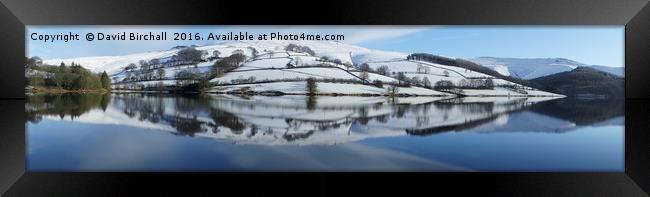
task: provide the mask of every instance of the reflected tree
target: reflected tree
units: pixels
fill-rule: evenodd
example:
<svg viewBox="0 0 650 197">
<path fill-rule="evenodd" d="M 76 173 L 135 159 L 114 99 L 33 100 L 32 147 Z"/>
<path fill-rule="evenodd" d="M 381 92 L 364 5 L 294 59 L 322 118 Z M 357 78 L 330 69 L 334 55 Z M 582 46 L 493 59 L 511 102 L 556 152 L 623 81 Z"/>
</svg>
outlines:
<svg viewBox="0 0 650 197">
<path fill-rule="evenodd" d="M 316 107 L 317 101 L 317 96 L 313 95 L 309 95 L 307 99 L 306 100 L 306 106 L 309 111 L 313 111 Z"/>
<path fill-rule="evenodd" d="M 211 108 L 210 111 L 210 118 L 214 121 L 213 125 L 209 125 L 215 128 L 221 127 L 222 126 L 228 128 L 233 133 L 238 135 L 243 133 L 243 131 L 246 127 L 242 120 L 238 117 L 233 114 L 217 108 Z"/>
<path fill-rule="evenodd" d="M 110 94 L 95 94 L 73 93 L 66 93 L 62 94 L 41 94 L 31 95 L 26 97 L 25 110 L 27 116 L 26 120 L 36 124 L 41 120 L 43 116 L 51 115 L 58 116 L 62 119 L 68 117 L 74 119 L 91 110 L 96 108 L 104 110 L 108 105 L 110 98 Z"/>
<path fill-rule="evenodd" d="M 207 131 L 201 126 L 205 123 L 197 119 L 197 117 L 195 116 L 189 117 L 175 116 L 170 119 L 167 119 L 167 120 L 173 128 L 174 128 L 179 132 L 175 134 L 181 135 L 185 135 L 189 136 L 194 137 L 196 133 L 201 133 Z"/>
</svg>

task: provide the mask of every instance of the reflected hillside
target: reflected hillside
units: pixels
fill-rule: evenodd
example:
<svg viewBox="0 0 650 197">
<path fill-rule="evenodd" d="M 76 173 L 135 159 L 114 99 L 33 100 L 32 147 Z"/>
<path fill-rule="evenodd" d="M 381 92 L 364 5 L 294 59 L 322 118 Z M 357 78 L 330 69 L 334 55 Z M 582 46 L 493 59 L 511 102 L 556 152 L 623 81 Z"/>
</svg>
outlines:
<svg viewBox="0 0 650 197">
<path fill-rule="evenodd" d="M 464 131 L 473 132 L 532 132 L 555 133 L 563 133 L 570 132 L 585 127 L 616 126 L 624 126 L 624 101 L 620 99 L 585 99 L 566 98 L 537 103 L 525 110 L 520 110 L 516 112 L 505 114 L 490 122 Z"/>
<path fill-rule="evenodd" d="M 333 97 L 282 96 L 278 97 L 254 96 L 243 97 L 230 95 L 186 96 L 137 93 L 108 94 L 89 94 L 37 95 L 28 97 L 26 111 L 32 123 L 37 123 L 45 117 L 56 120 L 69 116 L 71 120 L 82 123 L 99 124 L 111 124 L 149 130 L 164 131 L 178 136 L 203 137 L 240 144 L 295 145 L 346 143 L 370 138 L 411 135 L 416 136 L 424 136 L 447 132 L 484 131 L 484 127 L 496 124 L 502 126 L 494 131 L 520 130 L 542 132 L 568 131 L 577 125 L 569 121 L 577 118 L 569 116 L 558 123 L 553 117 L 551 121 L 532 124 L 524 117 L 545 116 L 531 110 L 543 105 L 547 109 L 564 110 L 568 109 L 565 102 L 556 102 L 553 98 L 497 97 L 469 97 L 455 98 L 433 97 L 404 97 L 400 98 L 378 97 L 355 97 L 351 96 Z"/>
<path fill-rule="evenodd" d="M 566 98 L 564 99 L 559 99 L 541 103 L 532 107 L 531 110 L 538 113 L 573 122 L 580 126 L 593 124 L 612 119 L 617 117 L 624 116 L 624 99 L 588 99 Z"/>
<path fill-rule="evenodd" d="M 281 96 L 277 97 L 257 96 L 240 97 L 231 95 L 187 96 L 135 93 L 115 94 L 80 94 L 40 95 L 28 96 L 26 110 L 30 122 L 37 123 L 45 117 L 55 120 L 61 119 L 93 124 L 111 124 L 149 130 L 164 131 L 178 136 L 203 137 L 240 144 L 288 145 L 333 144 L 351 142 L 371 138 L 409 135 L 414 136 L 425 136 L 448 132 L 545 132 L 554 133 L 571 131 L 582 126 L 603 122 L 602 124 L 616 123 L 617 117 L 622 116 L 622 102 L 599 100 L 589 101 L 535 97 L 465 97 L 455 98 L 433 97 L 404 97 L 400 98 L 378 97 L 355 97 L 351 96 L 329 97 Z"/>
</svg>

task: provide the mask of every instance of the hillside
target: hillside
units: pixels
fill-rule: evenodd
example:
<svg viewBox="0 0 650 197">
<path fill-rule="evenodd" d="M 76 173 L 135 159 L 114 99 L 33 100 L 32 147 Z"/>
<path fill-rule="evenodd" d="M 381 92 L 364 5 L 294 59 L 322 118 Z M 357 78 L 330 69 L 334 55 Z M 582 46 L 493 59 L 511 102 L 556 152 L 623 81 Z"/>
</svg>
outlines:
<svg viewBox="0 0 650 197">
<path fill-rule="evenodd" d="M 624 77 L 624 68 L 620 67 L 613 67 L 594 65 L 589 65 L 579 62 L 562 58 L 514 58 L 492 57 L 480 57 L 478 58 L 469 58 L 468 60 L 490 68 L 504 75 L 518 77 L 524 79 L 531 79 L 572 70 L 578 67 L 589 67 L 615 75 L 620 77 Z"/>
<path fill-rule="evenodd" d="M 326 57 L 333 60 L 338 59 L 343 63 L 359 63 L 371 60 L 387 60 L 404 58 L 407 54 L 396 52 L 383 51 L 373 50 L 353 45 L 332 41 L 227 41 L 205 46 L 196 46 L 197 50 L 205 51 L 207 54 L 211 54 L 215 51 L 219 51 L 222 55 L 228 55 L 237 50 L 243 50 L 243 53 L 249 57 L 253 54 L 251 49 L 254 49 L 260 53 L 267 51 L 283 51 L 286 46 L 290 44 L 296 44 L 302 46 L 307 46 L 317 53 L 318 57 Z M 177 46 L 167 50 L 154 51 L 118 56 L 101 56 L 43 60 L 46 63 L 56 65 L 61 63 L 70 64 L 74 62 L 82 65 L 86 68 L 96 72 L 107 71 L 110 75 L 122 71 L 120 70 L 130 63 L 138 63 L 139 60 L 164 59 L 169 58 L 186 46 Z"/>
<path fill-rule="evenodd" d="M 241 41 L 239 42 L 226 42 L 205 46 L 186 47 L 180 46 L 168 50 L 147 52 L 122 56 L 108 56 L 45 60 L 44 62 L 54 64 L 74 62 L 96 72 L 106 71 L 112 80 L 114 90 L 169 90 L 190 85 L 197 87 L 209 86 L 207 91 L 214 93 L 256 93 L 271 92 L 275 94 L 307 94 L 305 81 L 310 78 L 316 81 L 319 94 L 370 95 L 385 95 L 390 94 L 428 96 L 448 96 L 452 95 L 475 96 L 562 96 L 526 86 L 517 78 L 505 77 L 487 68 L 477 65 L 478 70 L 409 59 L 404 53 L 374 50 L 338 42 L 295 41 Z M 189 49 L 197 53 L 192 58 L 180 54 Z M 238 61 L 230 61 L 236 54 Z"/>
<path fill-rule="evenodd" d="M 562 72 L 542 77 L 536 78 L 531 80 L 535 87 L 544 90 L 558 93 L 570 96 L 593 97 L 620 97 L 624 96 L 624 78 L 588 67 L 578 67 L 570 71 Z"/>
</svg>

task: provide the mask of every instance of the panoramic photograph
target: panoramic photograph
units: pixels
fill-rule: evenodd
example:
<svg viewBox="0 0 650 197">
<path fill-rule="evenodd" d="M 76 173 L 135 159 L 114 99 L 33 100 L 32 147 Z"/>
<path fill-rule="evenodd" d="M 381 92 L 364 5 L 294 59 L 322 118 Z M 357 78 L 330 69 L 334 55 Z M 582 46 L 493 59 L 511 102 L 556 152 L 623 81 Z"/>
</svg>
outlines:
<svg viewBox="0 0 650 197">
<path fill-rule="evenodd" d="M 537 171 L 624 172 L 624 26 L 27 26 L 25 67 L 27 170 L 32 171 L 453 171 L 524 172 Z"/>
</svg>

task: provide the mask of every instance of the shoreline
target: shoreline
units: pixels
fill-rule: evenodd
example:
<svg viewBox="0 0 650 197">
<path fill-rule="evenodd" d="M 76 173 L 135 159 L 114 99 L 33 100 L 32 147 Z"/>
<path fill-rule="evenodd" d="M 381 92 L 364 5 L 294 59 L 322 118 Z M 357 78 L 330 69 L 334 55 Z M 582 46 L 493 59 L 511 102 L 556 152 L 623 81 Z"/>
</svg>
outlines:
<svg viewBox="0 0 650 197">
<path fill-rule="evenodd" d="M 226 92 L 220 91 L 192 92 L 178 92 L 163 90 L 114 90 L 108 91 L 101 89 L 103 90 L 59 90 L 37 91 L 32 91 L 32 93 L 141 93 L 164 94 L 187 95 L 197 94 L 216 95 L 246 95 L 251 96 L 255 95 L 260 96 L 277 96 L 292 95 L 315 96 L 348 96 L 371 97 L 392 97 L 388 94 L 372 94 L 364 93 L 358 94 L 336 93 L 318 93 L 314 94 L 302 93 L 287 93 L 279 91 L 264 91 L 260 92 L 250 91 L 243 92 L 237 91 L 230 91 Z M 562 98 L 567 96 L 530 95 L 427 95 L 405 94 L 397 94 L 393 97 L 447 97 L 451 98 L 460 97 L 515 97 L 519 98 L 536 97 L 553 97 Z"/>
<path fill-rule="evenodd" d="M 300 93 L 286 93 L 277 91 L 261 92 L 231 92 L 211 91 L 205 93 L 210 94 L 216 94 L 239 95 L 250 95 L 273 96 L 293 95 L 316 96 L 349 96 L 372 97 L 391 97 L 391 94 L 368 94 L 364 93 L 360 94 L 333 93 L 318 93 L 314 94 Z M 560 96 L 535 95 L 428 95 L 406 94 L 397 94 L 393 97 L 523 97 L 567 97 L 562 95 Z"/>
<path fill-rule="evenodd" d="M 31 93 L 53 93 L 57 94 L 68 93 L 109 93 L 112 91 L 104 89 L 90 90 L 69 90 L 58 88 L 30 88 L 32 89 L 25 88 L 25 92 L 26 94 Z"/>
</svg>

